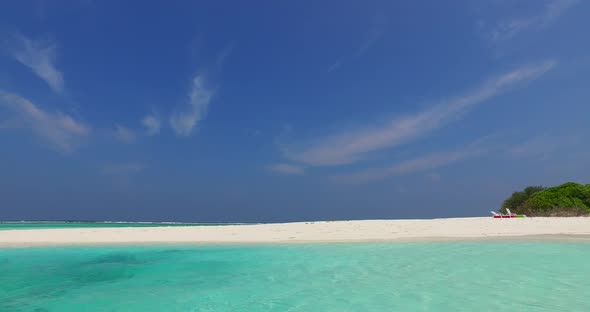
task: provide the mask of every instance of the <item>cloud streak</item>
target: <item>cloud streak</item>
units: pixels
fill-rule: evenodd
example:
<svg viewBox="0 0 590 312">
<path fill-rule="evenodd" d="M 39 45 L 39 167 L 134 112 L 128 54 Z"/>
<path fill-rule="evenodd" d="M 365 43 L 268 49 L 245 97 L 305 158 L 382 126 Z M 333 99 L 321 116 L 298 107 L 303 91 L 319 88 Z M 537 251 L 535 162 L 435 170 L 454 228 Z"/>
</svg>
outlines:
<svg viewBox="0 0 590 312">
<path fill-rule="evenodd" d="M 152 136 L 158 134 L 160 131 L 161 124 L 158 116 L 154 114 L 150 115 L 146 115 L 141 121 L 141 123 L 146 129 L 146 131 L 147 135 Z"/>
<path fill-rule="evenodd" d="M 82 139 L 88 136 L 90 132 L 90 128 L 81 122 L 76 120 L 70 116 L 60 112 L 48 112 L 43 110 L 27 99 L 15 94 L 10 93 L 0 90 L 0 105 L 6 108 L 14 114 L 14 118 L 18 120 L 17 124 L 25 125 L 30 128 L 35 135 L 44 140 L 60 151 L 66 153 L 72 152 L 76 144 Z"/>
<path fill-rule="evenodd" d="M 347 184 L 364 184 L 379 181 L 398 176 L 424 171 L 441 167 L 469 159 L 484 153 L 487 149 L 472 145 L 465 148 L 452 151 L 431 154 L 408 160 L 383 168 L 375 168 L 351 174 L 339 175 L 332 178 L 334 182 Z"/>
<path fill-rule="evenodd" d="M 388 24 L 388 20 L 383 11 L 377 11 L 370 27 L 364 37 L 363 40 L 358 48 L 352 57 L 356 58 L 360 57 L 376 43 L 379 41 L 387 29 Z M 327 72 L 331 72 L 337 69 L 345 63 L 345 57 L 339 57 L 327 70 Z"/>
<path fill-rule="evenodd" d="M 199 122 L 204 118 L 213 95 L 212 90 L 208 89 L 205 85 L 204 77 L 202 75 L 198 75 L 193 79 L 192 88 L 189 97 L 189 107 L 183 112 L 176 112 L 170 119 L 170 124 L 172 128 L 178 136 L 190 136 L 196 126 L 197 127 Z"/>
<path fill-rule="evenodd" d="M 571 154 L 578 151 L 583 150 L 586 145 L 576 132 L 572 133 L 562 134 L 545 134 L 529 138 L 518 143 L 504 150 L 509 157 L 519 159 L 531 159 L 538 158 L 542 159 L 558 155 L 561 151 L 562 154 Z"/>
<path fill-rule="evenodd" d="M 120 125 L 116 125 L 114 134 L 116 139 L 124 143 L 134 143 L 137 139 L 137 137 L 136 132 L 126 127 Z"/>
<path fill-rule="evenodd" d="M 55 64 L 56 58 L 56 45 L 53 43 L 46 43 L 34 41 L 23 36 L 17 35 L 17 44 L 13 52 L 13 55 L 16 60 L 22 64 L 30 68 L 36 75 L 47 83 L 54 92 L 59 93 L 63 93 L 64 89 L 64 81 L 62 73 L 57 69 Z"/>
<path fill-rule="evenodd" d="M 519 34 L 531 29 L 540 28 L 548 25 L 558 18 L 575 5 L 579 0 L 553 0 L 546 4 L 542 13 L 536 16 L 520 17 L 501 21 L 496 24 L 494 28 L 489 34 L 489 39 L 493 44 L 511 39 Z"/>
<path fill-rule="evenodd" d="M 302 144 L 281 145 L 280 148 L 285 158 L 291 161 L 311 166 L 330 166 L 350 164 L 365 159 L 369 153 L 398 146 L 421 137 L 459 118 L 471 108 L 504 92 L 515 86 L 538 78 L 554 67 L 556 63 L 555 61 L 547 61 L 537 65 L 521 67 L 490 80 L 478 88 L 426 110 L 407 116 L 393 119 L 379 127 L 352 130 L 314 139 Z"/>
<path fill-rule="evenodd" d="M 360 56 L 363 54 L 377 42 L 381 39 L 387 28 L 388 24 L 388 20 L 383 11 L 377 11 L 371 25 L 371 26 L 364 40 L 360 46 L 357 51 L 356 56 Z"/>
<path fill-rule="evenodd" d="M 300 175 L 304 174 L 304 167 L 296 165 L 288 164 L 284 163 L 280 163 L 278 164 L 274 164 L 267 167 L 268 170 L 275 173 L 290 175 Z"/>
</svg>

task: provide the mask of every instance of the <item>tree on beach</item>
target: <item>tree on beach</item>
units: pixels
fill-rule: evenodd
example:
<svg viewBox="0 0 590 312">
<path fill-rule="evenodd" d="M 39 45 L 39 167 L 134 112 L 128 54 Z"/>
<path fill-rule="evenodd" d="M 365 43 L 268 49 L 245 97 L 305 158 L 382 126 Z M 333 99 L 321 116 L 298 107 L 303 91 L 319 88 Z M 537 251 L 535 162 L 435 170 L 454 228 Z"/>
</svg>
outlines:
<svg viewBox="0 0 590 312">
<path fill-rule="evenodd" d="M 504 201 L 500 210 L 501 213 L 507 213 L 506 208 L 510 209 L 516 213 L 522 213 L 520 209 L 527 200 L 534 194 L 545 189 L 545 187 L 541 186 L 528 186 L 522 191 L 518 191 L 513 193 L 509 198 Z"/>
<path fill-rule="evenodd" d="M 590 214 L 590 184 L 585 185 L 572 182 L 568 182 L 558 186 L 547 188 L 539 186 L 530 186 L 526 188 L 521 192 L 514 192 L 511 197 L 505 200 L 500 210 L 501 212 L 505 213 L 507 208 L 516 213 L 532 216 L 578 216 Z"/>
</svg>

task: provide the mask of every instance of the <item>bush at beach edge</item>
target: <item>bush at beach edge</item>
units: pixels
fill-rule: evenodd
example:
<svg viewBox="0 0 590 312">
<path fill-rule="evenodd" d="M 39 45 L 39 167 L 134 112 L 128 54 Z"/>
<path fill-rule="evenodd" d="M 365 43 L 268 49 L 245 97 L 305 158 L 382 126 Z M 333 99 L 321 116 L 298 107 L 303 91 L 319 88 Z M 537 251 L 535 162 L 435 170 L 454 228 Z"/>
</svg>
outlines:
<svg viewBox="0 0 590 312">
<path fill-rule="evenodd" d="M 558 186 L 547 188 L 540 186 L 530 186 L 519 192 L 514 192 L 511 197 L 505 200 L 500 210 L 501 212 L 505 213 L 507 208 L 516 213 L 531 216 L 581 216 L 590 214 L 590 184 L 585 185 L 572 182 L 568 182 Z"/>
</svg>

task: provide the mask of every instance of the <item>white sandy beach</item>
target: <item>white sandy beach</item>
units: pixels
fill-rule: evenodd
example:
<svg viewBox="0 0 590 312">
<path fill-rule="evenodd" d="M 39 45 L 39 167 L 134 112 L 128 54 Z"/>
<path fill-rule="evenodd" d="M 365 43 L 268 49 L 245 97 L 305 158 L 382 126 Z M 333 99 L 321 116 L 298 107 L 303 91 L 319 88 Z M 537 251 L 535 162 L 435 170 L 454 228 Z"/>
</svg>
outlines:
<svg viewBox="0 0 590 312">
<path fill-rule="evenodd" d="M 85 228 L 18 230 L 0 231 L 0 247 L 107 244 L 150 244 L 183 243 L 283 243 L 399 241 L 424 241 L 486 239 L 559 239 L 590 240 L 590 218 L 581 217 L 575 218 L 545 218 L 497 219 L 483 217 L 481 218 L 460 218 L 417 220 L 362 220 L 358 221 L 306 222 L 273 224 L 179 227 L 94 228 Z"/>
</svg>

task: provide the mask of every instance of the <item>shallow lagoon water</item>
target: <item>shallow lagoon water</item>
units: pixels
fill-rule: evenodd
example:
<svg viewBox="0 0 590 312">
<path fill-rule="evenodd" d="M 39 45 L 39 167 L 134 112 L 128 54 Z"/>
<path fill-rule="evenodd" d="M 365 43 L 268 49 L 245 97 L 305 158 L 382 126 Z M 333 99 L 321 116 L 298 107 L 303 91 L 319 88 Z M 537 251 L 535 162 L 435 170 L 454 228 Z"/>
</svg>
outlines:
<svg viewBox="0 0 590 312">
<path fill-rule="evenodd" d="M 590 244 L 565 242 L 416 242 L 410 243 L 315 244 L 210 246 L 146 246 L 22 248 L 0 249 L 0 311 L 497 311 L 590 311 Z"/>
<path fill-rule="evenodd" d="M 0 222 L 0 231 L 5 230 L 43 229 L 87 228 L 106 228 L 129 227 L 163 227 L 176 226 L 174 227 L 183 226 L 205 226 L 228 225 L 232 224 L 220 223 L 184 223 L 162 222 Z"/>
</svg>

